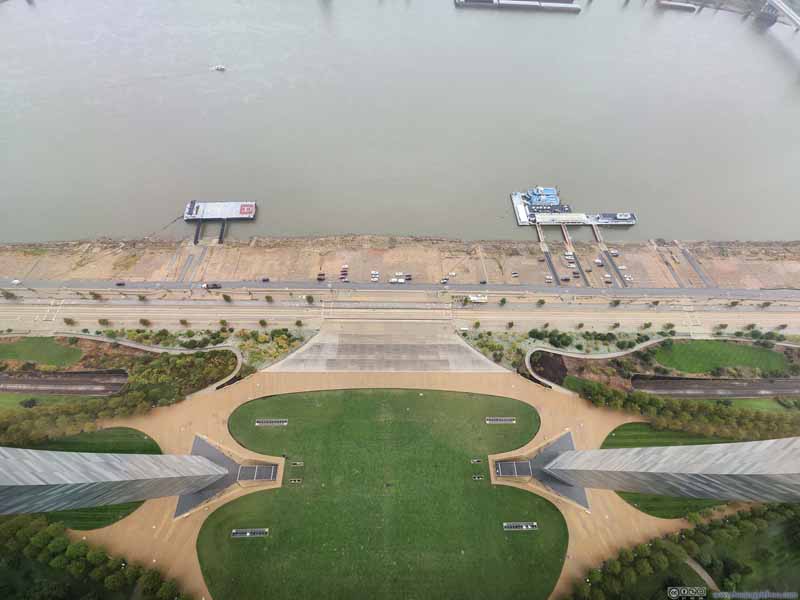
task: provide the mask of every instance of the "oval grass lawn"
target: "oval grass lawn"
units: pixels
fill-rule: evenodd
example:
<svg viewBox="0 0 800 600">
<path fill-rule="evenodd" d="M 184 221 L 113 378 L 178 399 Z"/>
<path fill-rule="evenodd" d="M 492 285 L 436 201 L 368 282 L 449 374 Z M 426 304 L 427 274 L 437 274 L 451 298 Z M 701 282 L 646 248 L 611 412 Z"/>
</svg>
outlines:
<svg viewBox="0 0 800 600">
<path fill-rule="evenodd" d="M 205 522 L 196 546 L 206 581 L 215 600 L 326 598 L 493 598 L 547 599 L 562 568 L 568 535 L 563 517 L 551 503 L 529 492 L 490 484 L 486 454 L 511 450 L 528 442 L 538 430 L 539 420 L 534 408 L 512 399 L 472 394 L 413 390 L 351 390 L 274 396 L 253 401 L 240 407 L 229 419 L 232 435 L 248 449 L 267 454 L 289 456 L 282 489 L 254 493 L 219 507 Z M 270 536 L 256 539 L 230 539 L 231 528 L 269 527 Z M 503 521 L 538 521 L 538 532 L 503 532 Z M 289 418 L 287 427 L 255 427 L 255 418 Z M 485 416 L 513 416 L 518 420 L 515 425 L 485 425 Z M 292 461 L 304 461 L 304 467 L 291 467 Z M 303 479 L 300 485 L 289 484 L 290 478 Z M 473 474 L 483 475 L 484 480 L 473 481 Z M 471 464 L 471 458 L 481 458 L 481 464 Z"/>
<path fill-rule="evenodd" d="M 685 373 L 708 373 L 716 368 L 733 367 L 742 367 L 757 368 L 765 372 L 784 372 L 788 366 L 788 362 L 784 354 L 770 349 L 743 344 L 716 340 L 694 340 L 696 341 L 675 342 L 669 347 L 659 346 L 655 354 L 655 360 L 663 366 L 672 368 Z"/>
</svg>

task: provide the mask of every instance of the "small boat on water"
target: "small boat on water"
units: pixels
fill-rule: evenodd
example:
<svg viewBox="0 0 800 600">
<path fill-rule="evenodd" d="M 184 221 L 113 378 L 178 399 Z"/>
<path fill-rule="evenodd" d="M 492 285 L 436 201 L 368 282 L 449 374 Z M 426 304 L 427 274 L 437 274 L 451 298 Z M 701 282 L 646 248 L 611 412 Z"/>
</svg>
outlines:
<svg viewBox="0 0 800 600">
<path fill-rule="evenodd" d="M 211 70 L 219 72 L 225 72 L 226 70 L 226 66 L 224 65 L 219 64 L 212 67 L 211 66 Z"/>
</svg>

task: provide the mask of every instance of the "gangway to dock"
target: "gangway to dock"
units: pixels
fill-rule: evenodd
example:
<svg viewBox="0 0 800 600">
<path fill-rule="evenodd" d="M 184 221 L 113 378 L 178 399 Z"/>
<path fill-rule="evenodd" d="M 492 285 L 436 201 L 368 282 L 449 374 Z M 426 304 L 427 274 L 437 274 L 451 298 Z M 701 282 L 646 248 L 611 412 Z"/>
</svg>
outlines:
<svg viewBox="0 0 800 600">
<path fill-rule="evenodd" d="M 621 286 L 625 288 L 629 287 L 614 259 L 614 258 L 607 249 L 602 251 L 607 263 L 611 266 L 611 270 L 614 275 L 616 275 L 616 281 L 613 282 L 614 287 L 619 287 L 618 282 Z"/>
<path fill-rule="evenodd" d="M 543 254 L 554 283 L 557 286 L 561 286 L 560 277 L 555 267 L 549 247 L 547 245 L 542 228 L 539 224 L 536 224 L 536 229 L 539 240 L 541 250 Z"/>
<path fill-rule="evenodd" d="M 702 267 L 691 253 L 678 241 L 674 240 L 675 245 L 679 248 L 681 252 L 694 271 L 695 271 L 705 287 L 717 287 L 714 281 L 707 275 Z"/>
<path fill-rule="evenodd" d="M 782 0 L 766 0 L 765 4 L 769 4 L 773 6 L 787 18 L 794 26 L 796 31 L 800 30 L 800 15 L 790 7 Z"/>
<path fill-rule="evenodd" d="M 591 227 L 595 238 L 601 251 L 606 252 L 608 249 L 601 234 L 600 227 L 596 224 L 593 223 Z"/>
<path fill-rule="evenodd" d="M 561 228 L 566 250 L 572 254 L 575 265 L 586 287 L 592 287 L 589 281 L 585 271 L 582 266 L 576 252 L 569 233 L 567 225 L 562 223 Z"/>
</svg>

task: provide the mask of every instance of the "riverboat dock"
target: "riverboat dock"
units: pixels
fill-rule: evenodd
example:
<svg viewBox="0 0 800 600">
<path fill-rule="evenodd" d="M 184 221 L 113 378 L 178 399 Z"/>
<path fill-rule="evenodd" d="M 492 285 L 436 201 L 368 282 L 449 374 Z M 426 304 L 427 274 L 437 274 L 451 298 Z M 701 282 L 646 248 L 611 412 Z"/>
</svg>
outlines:
<svg viewBox="0 0 800 600">
<path fill-rule="evenodd" d="M 217 243 L 223 243 L 227 220 L 254 220 L 256 215 L 256 202 L 198 202 L 192 199 L 186 206 L 183 216 L 184 222 L 196 222 L 196 227 L 194 239 L 194 245 L 198 244 L 204 222 L 220 222 L 220 230 Z"/>
<path fill-rule="evenodd" d="M 497 8 L 528 9 L 561 12 L 580 13 L 582 9 L 580 5 L 571 2 L 567 2 L 543 0 L 454 0 L 455 7 L 484 8 Z"/>
</svg>

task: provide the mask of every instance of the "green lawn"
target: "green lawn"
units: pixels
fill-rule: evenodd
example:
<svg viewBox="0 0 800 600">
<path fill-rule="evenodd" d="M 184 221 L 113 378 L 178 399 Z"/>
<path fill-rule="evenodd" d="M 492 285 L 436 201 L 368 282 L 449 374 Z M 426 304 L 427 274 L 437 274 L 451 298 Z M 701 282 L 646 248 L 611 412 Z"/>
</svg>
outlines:
<svg viewBox="0 0 800 600">
<path fill-rule="evenodd" d="M 288 454 L 288 461 L 303 460 L 305 467 L 288 467 L 282 489 L 251 494 L 220 507 L 204 522 L 196 548 L 207 584 L 216 600 L 323 598 L 528 598 L 532 600 L 547 598 L 562 568 L 567 542 L 566 524 L 558 510 L 545 499 L 518 489 L 490 484 L 486 454 L 514 449 L 530 440 L 539 427 L 538 415 L 531 406 L 506 398 L 447 392 L 400 390 L 352 390 L 276 396 L 253 401 L 237 409 L 228 422 L 234 438 L 253 451 L 275 455 Z M 269 538 L 230 540 L 230 529 L 244 527 L 270 527 Z M 538 521 L 537 532 L 504 533 L 501 522 L 510 520 Z M 288 427 L 254 427 L 255 418 L 289 418 Z M 484 425 L 485 416 L 516 416 L 516 425 Z M 288 478 L 302 478 L 302 485 L 288 484 Z M 481 457 L 482 464 L 469 464 L 472 457 Z M 472 474 L 483 474 L 483 481 L 472 481 Z"/>
<path fill-rule="evenodd" d="M 0 392 L 0 410 L 28 410 L 20 405 L 21 401 L 31 398 L 35 398 L 38 402 L 37 406 L 55 404 L 63 402 L 73 402 L 82 398 L 81 396 L 69 395 L 58 395 L 31 393 L 14 393 Z"/>
<path fill-rule="evenodd" d="M 729 440 L 705 437 L 684 432 L 661 430 L 656 430 L 646 423 L 629 423 L 616 428 L 605 440 L 601 448 L 622 448 L 656 446 L 691 445 L 717 443 L 722 443 Z M 688 512 L 695 512 L 721 503 L 714 500 L 697 499 L 628 492 L 618 492 L 623 499 L 640 510 L 655 517 L 668 518 L 677 518 L 685 516 Z"/>
<path fill-rule="evenodd" d="M 735 399 L 731 399 L 733 408 L 738 408 L 767 411 L 772 412 L 786 412 L 792 410 L 781 405 L 773 398 L 739 398 Z"/>
<path fill-rule="evenodd" d="M 140 431 L 128 428 L 110 428 L 49 441 L 37 446 L 37 449 L 78 452 L 101 452 L 124 453 L 160 454 L 161 450 L 155 441 Z M 111 525 L 136 510 L 143 502 L 133 502 L 124 504 L 51 512 L 46 515 L 52 522 L 61 521 L 69 528 L 79 530 L 89 530 Z"/>
<path fill-rule="evenodd" d="M 655 360 L 664 366 L 688 373 L 707 373 L 718 367 L 744 367 L 757 368 L 763 371 L 784 371 L 789 363 L 783 354 L 769 349 L 730 342 L 713 340 L 694 340 L 696 341 L 675 342 L 669 347 L 659 346 L 655 354 Z"/>
<path fill-rule="evenodd" d="M 27 337 L 12 343 L 0 343 L 0 360 L 16 360 L 60 367 L 67 367 L 79 361 L 83 353 L 79 348 L 58 342 L 48 337 Z"/>
</svg>

